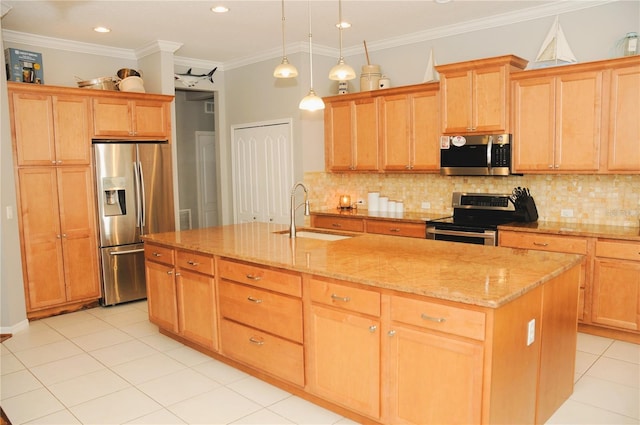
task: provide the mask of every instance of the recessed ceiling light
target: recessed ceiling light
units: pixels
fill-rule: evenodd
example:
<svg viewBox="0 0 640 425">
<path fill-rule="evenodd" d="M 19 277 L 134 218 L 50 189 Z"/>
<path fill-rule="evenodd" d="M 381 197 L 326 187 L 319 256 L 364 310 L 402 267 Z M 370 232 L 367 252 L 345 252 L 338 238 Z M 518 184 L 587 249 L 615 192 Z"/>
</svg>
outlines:
<svg viewBox="0 0 640 425">
<path fill-rule="evenodd" d="M 111 29 L 106 27 L 98 26 L 99 27 L 94 27 L 94 31 L 100 33 L 107 33 L 111 32 Z"/>
<path fill-rule="evenodd" d="M 339 28 L 344 29 L 352 27 L 351 26 L 351 24 L 349 22 L 343 21 L 338 23 L 337 22 L 336 27 Z"/>
<path fill-rule="evenodd" d="M 215 13 L 225 13 L 229 11 L 229 8 L 225 6 L 215 6 L 211 8 L 211 11 Z"/>
</svg>

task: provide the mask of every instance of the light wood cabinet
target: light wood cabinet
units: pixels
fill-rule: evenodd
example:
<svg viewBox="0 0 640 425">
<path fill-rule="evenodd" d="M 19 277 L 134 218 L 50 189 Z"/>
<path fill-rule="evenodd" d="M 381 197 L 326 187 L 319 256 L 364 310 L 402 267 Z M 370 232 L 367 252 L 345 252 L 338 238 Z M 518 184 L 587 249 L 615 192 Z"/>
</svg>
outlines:
<svg viewBox="0 0 640 425">
<path fill-rule="evenodd" d="M 220 278 L 218 282 L 220 313 L 221 351 L 226 356 L 301 387 L 304 386 L 303 315 L 301 298 L 302 290 L 302 279 L 298 274 L 272 269 L 262 266 L 223 259 L 218 260 Z"/>
<path fill-rule="evenodd" d="M 404 236 L 424 239 L 426 236 L 426 225 L 423 223 L 411 223 L 395 221 L 385 220 L 365 219 L 366 227 L 366 232 L 369 233 L 382 234 L 394 236 Z"/>
<path fill-rule="evenodd" d="M 93 138 L 138 139 L 171 140 L 170 105 L 172 97 L 157 95 L 144 95 L 146 98 L 126 98 L 122 94 L 118 97 L 110 96 L 99 97 L 94 96 L 92 105 L 93 109 Z"/>
<path fill-rule="evenodd" d="M 25 285 L 28 313 L 41 309 L 100 297 L 97 243 L 95 237 L 95 222 L 92 179 L 89 167 L 81 166 L 57 167 L 25 167 L 18 170 L 19 197 L 21 214 L 23 253 L 23 260 L 25 267 Z"/>
<path fill-rule="evenodd" d="M 214 351 L 218 351 L 218 345 L 215 283 L 214 278 L 214 260 L 212 255 L 201 254 L 190 251 L 178 250 L 176 254 L 176 281 L 178 320 L 178 328 L 180 335 L 189 340 Z"/>
<path fill-rule="evenodd" d="M 181 336 L 189 341 L 211 350 L 218 351 L 217 319 L 215 307 L 216 303 L 213 256 L 180 249 L 176 250 L 156 244 L 145 243 L 145 267 L 150 321 L 163 329 Z"/>
<path fill-rule="evenodd" d="M 36 93 L 13 92 L 11 96 L 13 125 L 17 166 L 46 165 L 81 165 L 90 163 L 90 148 L 89 135 L 90 115 L 89 98 L 71 95 L 51 95 Z"/>
<path fill-rule="evenodd" d="M 308 282 L 310 298 L 305 311 L 305 335 L 307 387 L 310 392 L 337 404 L 345 406 L 359 413 L 375 419 L 380 418 L 380 297 L 378 293 L 342 285 L 338 282 L 315 278 L 310 278 Z"/>
<path fill-rule="evenodd" d="M 334 172 L 357 171 L 369 172 L 378 170 L 378 118 L 377 99 L 366 94 L 350 96 L 349 99 L 331 98 L 325 99 L 326 104 L 324 117 L 325 139 L 325 154 L 326 170 Z"/>
<path fill-rule="evenodd" d="M 452 135 L 482 133 L 509 133 L 509 107 L 510 103 L 509 78 L 512 72 L 524 69 L 529 61 L 511 55 L 438 66 L 436 68 L 440 75 L 441 105 L 441 125 L 442 133 Z"/>
<path fill-rule="evenodd" d="M 544 71 L 518 74 L 513 76 L 513 127 L 514 137 L 513 168 L 515 172 L 595 172 L 599 171 L 603 101 L 603 72 L 597 70 L 580 72 L 569 72 L 559 75 L 545 75 Z"/>
<path fill-rule="evenodd" d="M 179 332 L 178 321 L 178 308 L 177 291 L 175 281 L 175 253 L 173 249 L 145 242 L 144 248 L 145 260 L 145 272 L 147 292 L 149 320 L 161 328 L 176 334 Z"/>
<path fill-rule="evenodd" d="M 412 86 L 407 93 L 401 93 L 379 96 L 381 160 L 382 171 L 403 172 L 420 172 L 424 171 L 437 172 L 439 168 L 439 149 L 438 138 L 440 134 L 439 93 L 437 84 L 431 84 L 420 87 Z"/>
<path fill-rule="evenodd" d="M 345 217 L 341 217 L 318 215 L 311 215 L 311 226 L 314 227 L 328 229 L 349 231 L 360 232 L 364 232 L 365 227 L 363 218 Z"/>
<path fill-rule="evenodd" d="M 578 306 L 578 319 L 582 322 L 589 322 L 589 317 L 591 306 L 591 270 L 593 262 L 593 244 L 594 242 L 592 238 L 556 235 L 541 233 L 533 233 L 501 230 L 498 234 L 499 236 L 499 246 L 554 252 L 584 255 L 585 259 L 580 268 L 580 276 Z"/>
<path fill-rule="evenodd" d="M 608 123 L 609 127 L 608 138 L 606 170 L 613 173 L 629 173 L 640 172 L 640 119 L 637 119 L 640 115 L 640 59 L 636 59 L 635 62 L 624 62 L 612 69 L 610 76 L 609 107 Z"/>
<path fill-rule="evenodd" d="M 599 239 L 596 242 L 593 293 L 592 323 L 634 331 L 640 331 L 640 243 Z"/>
</svg>

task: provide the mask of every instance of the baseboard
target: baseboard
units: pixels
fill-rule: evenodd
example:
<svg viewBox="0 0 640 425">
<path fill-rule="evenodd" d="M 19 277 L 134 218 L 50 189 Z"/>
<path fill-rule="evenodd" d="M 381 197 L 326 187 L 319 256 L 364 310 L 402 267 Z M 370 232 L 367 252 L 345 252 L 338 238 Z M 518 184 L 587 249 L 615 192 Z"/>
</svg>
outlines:
<svg viewBox="0 0 640 425">
<path fill-rule="evenodd" d="M 24 319 L 24 320 L 12 326 L 8 327 L 0 327 L 0 334 L 15 334 L 20 331 L 27 329 L 29 327 L 29 323 L 28 319 Z"/>
</svg>

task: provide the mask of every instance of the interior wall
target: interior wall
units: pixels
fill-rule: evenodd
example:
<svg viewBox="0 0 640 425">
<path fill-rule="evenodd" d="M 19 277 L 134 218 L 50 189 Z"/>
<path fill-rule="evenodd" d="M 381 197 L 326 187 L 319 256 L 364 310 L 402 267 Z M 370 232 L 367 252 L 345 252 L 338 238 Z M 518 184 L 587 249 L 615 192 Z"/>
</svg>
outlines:
<svg viewBox="0 0 640 425">
<path fill-rule="evenodd" d="M 176 122 L 177 173 L 178 175 L 179 209 L 191 209 L 193 229 L 198 227 L 198 194 L 196 190 L 197 184 L 196 146 L 195 131 L 215 131 L 214 114 L 206 114 L 204 110 L 205 102 L 214 102 L 213 93 L 209 92 L 197 92 L 182 90 L 176 90 L 175 98 Z M 194 94 L 201 100 L 189 100 Z M 202 95 L 211 96 L 204 100 Z"/>
</svg>

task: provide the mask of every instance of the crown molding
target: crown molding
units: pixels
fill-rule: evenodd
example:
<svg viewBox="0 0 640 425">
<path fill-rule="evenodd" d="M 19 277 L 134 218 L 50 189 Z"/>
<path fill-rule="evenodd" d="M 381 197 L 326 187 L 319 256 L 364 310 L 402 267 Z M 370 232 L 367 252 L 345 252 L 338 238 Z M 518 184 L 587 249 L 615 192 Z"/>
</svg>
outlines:
<svg viewBox="0 0 640 425">
<path fill-rule="evenodd" d="M 600 0 L 586 1 L 561 1 L 534 7 L 524 10 L 497 15 L 492 17 L 469 21 L 459 24 L 440 27 L 435 29 L 422 31 L 375 42 L 367 43 L 367 47 L 370 52 L 374 51 L 403 46 L 466 33 L 473 32 L 546 17 L 553 16 L 599 6 L 620 1 L 621 0 Z M 343 48 L 344 57 L 363 53 L 360 45 Z"/>
<path fill-rule="evenodd" d="M 67 40 L 25 33 L 2 29 L 2 36 L 4 41 L 35 46 L 95 55 L 113 57 L 131 60 L 137 60 L 135 52 L 130 49 L 117 48 L 94 44 Z"/>
<path fill-rule="evenodd" d="M 182 48 L 183 43 L 174 42 L 161 40 L 156 40 L 134 51 L 137 58 L 144 57 L 154 53 L 162 52 L 175 53 L 181 46 Z"/>
<path fill-rule="evenodd" d="M 475 31 L 562 14 L 616 2 L 621 0 L 586 0 L 584 1 L 560 1 L 535 7 L 522 11 L 507 13 L 491 17 L 414 33 L 375 42 L 367 43 L 368 51 L 375 51 L 412 44 Z M 181 43 L 159 40 L 135 50 L 110 47 L 95 44 L 71 41 L 2 29 L 2 36 L 5 41 L 68 51 L 134 60 L 159 51 L 173 53 L 181 47 Z M 174 65 L 206 69 L 217 67 L 221 70 L 228 70 L 276 58 L 281 57 L 281 47 L 264 51 L 259 55 L 248 56 L 223 63 L 183 57 L 175 57 Z M 332 57 L 339 55 L 339 49 L 314 44 L 314 54 Z M 307 41 L 287 45 L 287 52 L 292 53 L 309 52 Z M 343 47 L 343 56 L 357 55 L 362 53 L 362 46 Z"/>
</svg>

